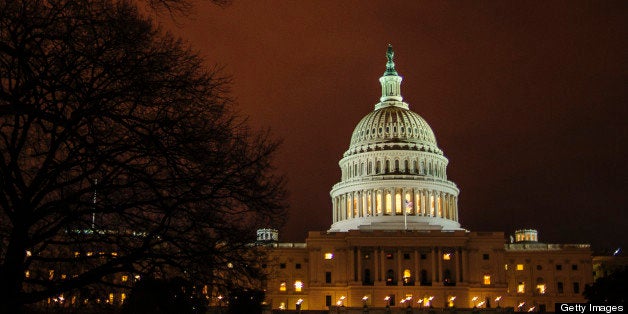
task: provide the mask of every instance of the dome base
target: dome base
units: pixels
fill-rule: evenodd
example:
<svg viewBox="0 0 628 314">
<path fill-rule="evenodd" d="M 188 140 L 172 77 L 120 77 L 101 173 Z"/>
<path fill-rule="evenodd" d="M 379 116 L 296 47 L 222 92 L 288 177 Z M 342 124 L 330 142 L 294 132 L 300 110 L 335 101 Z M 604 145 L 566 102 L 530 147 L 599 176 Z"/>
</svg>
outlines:
<svg viewBox="0 0 628 314">
<path fill-rule="evenodd" d="M 439 230 L 446 231 L 463 230 L 458 222 L 437 217 L 431 217 L 423 216 L 419 217 L 413 216 L 374 216 L 370 217 L 363 217 L 340 221 L 333 223 L 328 232 L 346 232 L 350 230 L 386 230 L 390 231 L 407 230 Z"/>
</svg>

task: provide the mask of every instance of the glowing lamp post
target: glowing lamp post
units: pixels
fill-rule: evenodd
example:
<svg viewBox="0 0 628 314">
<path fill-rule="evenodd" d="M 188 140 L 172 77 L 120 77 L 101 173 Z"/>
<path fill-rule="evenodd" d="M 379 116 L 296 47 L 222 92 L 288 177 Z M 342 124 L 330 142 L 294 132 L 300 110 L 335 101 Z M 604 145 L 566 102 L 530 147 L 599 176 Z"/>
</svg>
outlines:
<svg viewBox="0 0 628 314">
<path fill-rule="evenodd" d="M 296 303 L 296 311 L 297 309 L 298 313 L 301 313 L 301 304 L 302 304 L 304 300 L 302 299 L 298 299 Z"/>
<path fill-rule="evenodd" d="M 502 298 L 503 297 L 499 296 L 495 298 L 495 301 L 497 305 L 497 309 L 498 308 L 500 307 L 500 303 L 499 303 Z"/>
<path fill-rule="evenodd" d="M 518 311 L 522 311 L 524 306 L 525 306 L 525 302 L 520 302 L 522 303 L 519 303 L 517 307 L 518 309 Z"/>
<path fill-rule="evenodd" d="M 477 295 L 476 297 L 475 295 L 472 299 L 473 304 L 473 308 L 474 308 L 478 307 L 476 306 L 476 302 L 478 299 Z"/>
<path fill-rule="evenodd" d="M 428 300 L 425 305 L 426 307 L 430 307 L 431 309 L 432 305 L 432 301 L 434 298 L 434 296 L 430 296 L 428 299 Z"/>
<path fill-rule="evenodd" d="M 456 296 L 451 296 L 449 300 L 449 304 L 450 302 L 449 306 L 451 307 L 455 307 L 455 303 L 454 302 L 456 298 Z"/>
<path fill-rule="evenodd" d="M 417 302 L 419 305 L 419 309 L 422 309 L 423 305 L 423 299 L 419 299 Z"/>
</svg>

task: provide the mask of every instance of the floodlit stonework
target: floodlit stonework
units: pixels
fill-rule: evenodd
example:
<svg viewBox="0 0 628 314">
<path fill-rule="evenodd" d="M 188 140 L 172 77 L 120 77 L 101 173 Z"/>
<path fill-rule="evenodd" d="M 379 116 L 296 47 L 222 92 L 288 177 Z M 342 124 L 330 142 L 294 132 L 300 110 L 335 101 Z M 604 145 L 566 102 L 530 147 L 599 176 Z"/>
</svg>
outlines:
<svg viewBox="0 0 628 314">
<path fill-rule="evenodd" d="M 521 230 L 508 242 L 503 232 L 473 232 L 463 229 L 458 222 L 458 187 L 446 177 L 448 161 L 437 144 L 435 135 L 425 120 L 410 109 L 401 96 L 401 78 L 395 70 L 392 47 L 388 47 L 386 71 L 381 78 L 382 96 L 372 111 L 360 121 L 352 134 L 349 148 L 340 160 L 341 180 L 331 190 L 333 223 L 328 231 L 310 231 L 305 243 L 280 243 L 273 241 L 261 241 L 268 247 L 270 258 L 265 266 L 270 278 L 265 284 L 267 303 L 274 309 L 326 310 L 331 307 L 360 308 L 408 307 L 465 308 L 511 307 L 523 311 L 553 311 L 555 302 L 585 302 L 582 293 L 586 284 L 592 283 L 592 252 L 587 244 L 541 244 L 534 229 Z M 274 238 L 275 233 L 265 230 Z"/>
</svg>

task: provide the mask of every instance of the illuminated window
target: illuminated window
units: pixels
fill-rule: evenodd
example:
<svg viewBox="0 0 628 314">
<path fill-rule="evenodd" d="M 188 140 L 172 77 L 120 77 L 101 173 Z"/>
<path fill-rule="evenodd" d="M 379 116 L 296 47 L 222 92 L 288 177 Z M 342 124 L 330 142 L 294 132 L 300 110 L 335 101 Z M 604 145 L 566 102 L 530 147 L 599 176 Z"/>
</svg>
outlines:
<svg viewBox="0 0 628 314">
<path fill-rule="evenodd" d="M 88 257 L 93 255 L 93 252 L 87 252 L 86 254 Z"/>
<path fill-rule="evenodd" d="M 505 264 L 504 267 L 505 270 L 508 270 L 508 264 Z"/>
<path fill-rule="evenodd" d="M 517 288 L 517 293 L 525 293 L 525 283 L 523 282 L 519 282 Z"/>
<path fill-rule="evenodd" d="M 121 293 L 120 300 L 121 298 L 121 302 L 125 302 L 124 301 L 126 298 L 126 294 L 125 293 Z"/>
<path fill-rule="evenodd" d="M 284 281 L 283 280 L 280 284 L 279 291 L 286 291 L 286 282 Z"/>
<path fill-rule="evenodd" d="M 74 257 L 76 258 L 80 256 L 80 253 L 78 252 L 74 252 Z"/>
<path fill-rule="evenodd" d="M 112 251 L 111 256 L 116 257 L 117 257 L 118 253 L 117 252 L 113 252 Z"/>
<path fill-rule="evenodd" d="M 114 301 L 114 295 L 115 294 L 111 293 L 109 295 L 108 301 L 109 303 L 113 303 Z"/>
<path fill-rule="evenodd" d="M 32 252 L 28 250 L 26 250 L 26 256 L 30 257 L 31 255 L 32 257 Z"/>
<path fill-rule="evenodd" d="M 537 293 L 541 294 L 545 294 L 546 290 L 546 286 L 543 282 L 542 284 L 537 284 L 536 289 Z"/>
<path fill-rule="evenodd" d="M 66 274 L 62 274 L 61 277 L 61 279 L 66 279 L 67 277 L 67 275 Z"/>
<path fill-rule="evenodd" d="M 49 270 L 49 280 L 52 280 L 54 277 L 54 270 Z"/>
<path fill-rule="evenodd" d="M 451 260 L 451 255 L 450 253 L 447 253 L 443 254 L 443 260 Z"/>
<path fill-rule="evenodd" d="M 29 278 L 30 276 L 30 271 L 26 270 L 25 273 L 25 278 Z"/>
<path fill-rule="evenodd" d="M 128 276 L 126 275 L 122 275 L 121 277 L 121 281 L 123 282 L 127 282 L 128 280 Z"/>
<path fill-rule="evenodd" d="M 297 292 L 301 292 L 303 287 L 303 282 L 299 280 L 297 280 L 297 282 L 296 280 L 294 284 L 295 288 L 296 293 Z"/>
<path fill-rule="evenodd" d="M 490 285 L 491 283 L 491 276 L 487 274 L 486 273 L 483 277 L 483 284 L 486 285 Z"/>
<path fill-rule="evenodd" d="M 524 269 L 524 265 L 522 264 L 517 264 L 516 268 L 519 272 L 520 271 Z"/>
<path fill-rule="evenodd" d="M 332 257 L 335 256 L 331 253 L 326 253 L 325 252 L 324 257 L 326 260 L 330 260 L 334 258 Z"/>
</svg>

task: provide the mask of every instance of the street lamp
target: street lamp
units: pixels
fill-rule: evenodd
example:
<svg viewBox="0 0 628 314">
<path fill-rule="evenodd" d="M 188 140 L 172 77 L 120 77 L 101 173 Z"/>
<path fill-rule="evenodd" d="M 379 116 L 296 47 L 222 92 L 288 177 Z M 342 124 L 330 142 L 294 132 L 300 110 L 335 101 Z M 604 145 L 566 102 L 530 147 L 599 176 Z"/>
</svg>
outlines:
<svg viewBox="0 0 628 314">
<path fill-rule="evenodd" d="M 386 302 L 386 307 L 389 307 L 390 305 L 390 298 L 391 300 L 390 296 L 386 296 L 384 299 Z"/>
<path fill-rule="evenodd" d="M 500 305 L 499 303 L 502 298 L 503 297 L 499 296 L 495 298 L 495 301 L 497 305 L 497 309 L 498 307 L 499 309 Z"/>
<path fill-rule="evenodd" d="M 525 304 L 525 302 L 522 302 L 518 304 L 518 311 L 522 311 L 523 308 Z"/>
<path fill-rule="evenodd" d="M 422 309 L 423 303 L 423 299 L 420 299 L 416 302 L 419 304 L 419 308 Z"/>
<path fill-rule="evenodd" d="M 451 296 L 449 300 L 450 305 L 449 303 L 450 308 L 451 307 L 454 307 L 455 306 L 454 302 L 456 298 L 456 296 Z"/>
<path fill-rule="evenodd" d="M 297 309 L 298 313 L 301 313 L 301 304 L 302 304 L 304 300 L 302 299 L 298 299 L 296 303 L 296 311 Z"/>
<path fill-rule="evenodd" d="M 431 303 L 434 298 L 434 296 L 430 296 L 428 299 L 428 300 L 425 305 L 426 307 L 430 307 L 430 308 L 432 307 L 432 303 Z"/>
<path fill-rule="evenodd" d="M 472 299 L 473 304 L 473 308 L 474 308 L 478 307 L 476 306 L 476 302 L 478 299 L 477 295 L 476 297 L 475 295 Z"/>
<path fill-rule="evenodd" d="M 341 296 L 337 302 L 337 306 L 343 306 L 343 301 L 344 301 L 346 297 L 345 296 Z"/>
</svg>

